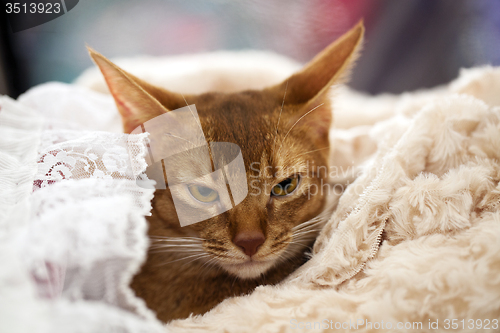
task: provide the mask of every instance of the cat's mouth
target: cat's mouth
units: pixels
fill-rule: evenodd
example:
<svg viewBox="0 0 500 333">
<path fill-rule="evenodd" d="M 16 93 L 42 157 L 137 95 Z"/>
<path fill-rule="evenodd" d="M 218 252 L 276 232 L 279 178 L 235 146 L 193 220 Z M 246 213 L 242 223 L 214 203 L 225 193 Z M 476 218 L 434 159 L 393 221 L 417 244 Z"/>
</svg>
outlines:
<svg viewBox="0 0 500 333">
<path fill-rule="evenodd" d="M 223 268 L 230 273 L 243 279 L 250 279 L 259 277 L 267 271 L 275 264 L 275 260 L 256 261 L 256 260 L 249 259 L 243 262 L 234 264 L 222 263 Z"/>
</svg>

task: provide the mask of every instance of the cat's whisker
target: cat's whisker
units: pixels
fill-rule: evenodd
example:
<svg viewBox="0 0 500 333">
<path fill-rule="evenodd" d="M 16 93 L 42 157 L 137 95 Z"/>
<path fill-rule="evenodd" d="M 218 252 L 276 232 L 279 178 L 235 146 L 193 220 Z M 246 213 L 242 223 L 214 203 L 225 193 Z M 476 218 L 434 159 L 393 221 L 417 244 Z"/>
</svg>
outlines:
<svg viewBox="0 0 500 333">
<path fill-rule="evenodd" d="M 314 152 L 323 150 L 331 148 L 329 147 L 324 147 L 322 148 L 313 150 L 303 153 L 297 155 L 294 157 L 297 157 L 307 154 Z"/>
<path fill-rule="evenodd" d="M 292 233 L 292 234 L 296 234 L 300 232 L 303 232 L 315 229 L 320 230 L 321 230 L 322 225 L 318 223 L 316 224 L 312 224 L 308 226 L 306 226 L 302 228 L 293 230 Z"/>
<path fill-rule="evenodd" d="M 173 255 L 177 257 L 179 257 L 189 255 L 195 255 L 200 254 L 198 255 L 204 254 L 203 252 L 193 251 L 185 251 L 180 252 L 174 251 L 162 251 L 158 250 L 156 251 L 152 251 L 148 252 L 151 254 L 155 254 L 159 255 L 164 254 Z"/>
<path fill-rule="evenodd" d="M 301 228 L 293 229 L 292 231 L 292 235 L 297 233 L 300 232 L 309 230 L 314 228 L 318 228 L 319 227 L 318 224 L 310 224 L 312 225 L 305 226 Z"/>
<path fill-rule="evenodd" d="M 151 239 L 151 246 L 187 246 L 198 247 L 202 246 L 202 241 L 196 240 L 184 240 L 164 239 Z"/>
<path fill-rule="evenodd" d="M 216 258 L 212 257 L 204 263 L 202 265 L 200 268 L 202 268 L 207 265 L 208 265 L 216 260 L 214 259 Z"/>
<path fill-rule="evenodd" d="M 235 255 L 230 252 L 227 252 L 229 253 L 223 255 L 212 252 L 208 252 L 217 258 L 224 259 L 235 259 L 239 260 L 242 258 L 239 256 Z"/>
<path fill-rule="evenodd" d="M 302 235 L 309 234 L 314 232 L 318 232 L 321 230 L 319 229 L 311 229 L 313 230 L 309 230 L 298 232 L 293 234 L 293 237 L 297 237 Z"/>
<path fill-rule="evenodd" d="M 191 260 L 186 263 L 185 263 L 181 266 L 184 267 L 195 261 L 200 260 L 206 258 L 204 257 L 200 258 L 196 258 Z"/>
<path fill-rule="evenodd" d="M 209 269 L 213 267 L 218 267 L 216 263 L 216 258 L 211 258 L 211 259 L 205 262 L 200 268 L 201 269 L 205 269 L 205 268 Z"/>
<path fill-rule="evenodd" d="M 312 234 L 314 235 L 305 235 L 299 238 L 297 238 L 293 241 L 297 244 L 302 244 L 302 246 L 311 245 L 311 244 L 316 238 L 316 234 Z"/>
<path fill-rule="evenodd" d="M 152 253 L 171 253 L 180 255 L 185 254 L 205 253 L 203 250 L 199 249 L 186 249 L 166 248 L 158 248 L 154 249 L 150 249 L 149 252 Z"/>
<path fill-rule="evenodd" d="M 293 246 L 298 246 L 302 247 L 306 246 L 315 240 L 316 236 L 314 235 L 308 235 L 310 236 L 306 237 L 297 238 L 292 245 Z"/>
<path fill-rule="evenodd" d="M 295 239 L 292 241 L 288 243 L 289 247 L 294 248 L 295 248 L 301 251 L 311 243 L 311 241 L 315 239 L 315 237 L 303 237 Z"/>
<path fill-rule="evenodd" d="M 316 238 L 316 234 L 321 231 L 323 226 L 330 217 L 333 205 L 329 205 L 319 214 L 311 219 L 304 222 L 292 228 L 292 238 L 285 242 L 287 245 L 284 252 L 279 256 L 277 260 L 282 263 L 291 260 L 301 252 L 305 250 L 311 242 Z"/>
<path fill-rule="evenodd" d="M 157 244 L 179 244 L 192 245 L 201 244 L 201 242 L 199 241 L 181 241 L 163 240 L 152 240 L 152 243 Z"/>
<path fill-rule="evenodd" d="M 313 224 L 303 227 L 304 228 L 300 228 L 293 230 L 292 229 L 292 234 L 295 234 L 301 232 L 312 230 L 314 229 L 321 230 L 323 225 L 321 224 L 323 223 L 315 223 L 317 224 Z"/>
<path fill-rule="evenodd" d="M 291 127 L 286 134 L 281 142 L 281 144 L 278 150 L 278 153 L 282 147 L 284 142 L 288 135 L 298 122 L 302 120 L 305 117 L 323 105 L 325 104 L 323 103 L 320 104 L 309 111 L 299 118 Z"/>
<path fill-rule="evenodd" d="M 308 229 L 317 227 L 324 223 L 324 220 L 322 219 L 319 219 L 311 221 L 311 220 L 306 223 L 304 223 L 293 228 L 292 227 L 292 232 L 301 231 L 307 230 Z"/>
<path fill-rule="evenodd" d="M 178 254 L 197 253 L 204 253 L 204 251 L 197 249 L 184 249 L 182 250 L 170 248 L 166 249 L 159 248 L 155 249 L 152 249 L 148 252 L 153 253 L 173 253 Z"/>
<path fill-rule="evenodd" d="M 152 243 L 149 248 L 149 253 L 176 253 L 180 255 L 185 254 L 206 254 L 202 246 L 202 238 L 194 237 L 174 237 L 154 236 L 150 236 L 151 241 Z"/>
<path fill-rule="evenodd" d="M 285 243 L 293 238 L 291 237 L 293 236 L 287 235 L 286 235 L 280 239 L 276 239 L 274 245 L 273 243 L 273 247 L 277 246 L 277 244 Z"/>
<path fill-rule="evenodd" d="M 277 261 L 278 264 L 282 264 L 292 260 L 294 258 L 290 256 L 284 257 L 286 256 L 282 256 L 278 258 Z"/>
<path fill-rule="evenodd" d="M 232 281 L 231 288 L 234 288 L 234 283 L 237 281 L 238 277 L 236 276 L 234 276 L 233 283 Z"/>
<path fill-rule="evenodd" d="M 193 259 L 182 265 L 181 267 L 184 267 L 197 260 L 199 260 L 209 258 L 211 259 L 206 260 L 202 265 L 200 268 L 204 266 L 207 262 L 210 262 L 213 258 L 210 258 L 211 257 L 209 256 L 204 256 L 202 257 Z"/>
<path fill-rule="evenodd" d="M 200 126 L 201 133 L 204 133 L 199 120 L 194 114 L 184 95 L 181 92 L 181 95 L 183 98 L 193 117 L 198 124 L 199 128 Z"/>
<path fill-rule="evenodd" d="M 174 135 L 170 133 L 165 133 L 163 134 L 169 136 L 185 141 L 189 143 L 194 147 L 196 147 L 196 145 L 190 141 L 181 137 Z"/>
<path fill-rule="evenodd" d="M 149 236 L 149 238 L 155 239 L 159 239 L 176 240 L 197 240 L 201 241 L 205 240 L 203 238 L 193 237 L 180 237 L 162 236 Z"/>
<path fill-rule="evenodd" d="M 292 261 L 297 258 L 297 255 L 303 251 L 304 251 L 304 245 L 302 244 L 299 245 L 295 244 L 291 244 L 291 246 L 287 247 L 285 252 L 277 259 L 279 263 L 283 263 L 287 262 Z"/>
<path fill-rule="evenodd" d="M 276 128 L 274 139 L 273 148 L 272 147 L 271 157 L 274 156 L 274 151 L 276 143 L 278 131 L 280 120 L 284 105 L 286 94 L 287 93 L 288 81 L 286 83 L 284 95 L 281 108 L 280 111 L 277 123 Z"/>
<path fill-rule="evenodd" d="M 293 238 L 295 241 L 304 239 L 305 238 L 316 238 L 317 234 L 321 231 L 319 230 L 312 230 L 304 232 L 303 232 L 299 234 L 294 235 Z"/>
<path fill-rule="evenodd" d="M 306 251 L 310 250 L 310 249 L 307 244 L 307 242 L 302 242 L 304 243 L 297 243 L 289 244 L 291 245 L 287 248 L 288 254 L 288 255 L 292 256 L 296 256 L 297 254 L 302 253 Z"/>
<path fill-rule="evenodd" d="M 310 226 L 311 225 L 322 224 L 326 224 L 327 220 L 330 219 L 333 209 L 336 205 L 334 203 L 330 203 L 323 211 L 316 216 L 311 219 L 300 224 L 292 228 L 292 232 L 293 231 L 305 228 Z"/>
<path fill-rule="evenodd" d="M 285 250 L 284 255 L 289 254 L 292 252 L 293 256 L 299 252 L 303 251 L 303 249 L 307 244 L 308 243 L 316 237 L 306 237 L 307 235 L 305 234 L 303 235 L 298 236 L 300 237 L 292 237 L 285 241 L 283 241 L 283 244 L 285 244 Z M 279 250 L 278 248 L 277 253 Z"/>
<path fill-rule="evenodd" d="M 298 245 L 302 246 L 305 244 L 301 242 L 301 239 L 295 239 L 293 240 L 288 242 L 288 245 Z"/>
<path fill-rule="evenodd" d="M 170 242 L 152 242 L 151 246 L 190 246 L 194 247 L 201 246 L 201 242 L 172 242 L 168 241 Z"/>
<path fill-rule="evenodd" d="M 167 251 L 168 250 L 173 250 L 170 252 L 176 252 L 176 251 L 180 253 L 181 252 L 194 251 L 198 251 L 202 252 L 204 251 L 200 248 L 186 247 L 188 248 L 172 247 L 153 247 L 155 248 L 150 248 L 150 251 L 154 251 L 163 250 Z"/>
<path fill-rule="evenodd" d="M 150 239 L 155 242 L 172 243 L 202 243 L 202 241 L 200 240 L 191 240 L 185 239 L 187 240 L 177 239 Z"/>
<path fill-rule="evenodd" d="M 193 248 L 201 248 L 201 244 L 154 244 L 150 246 L 153 247 L 157 247 L 155 248 L 164 247 L 170 247 L 175 248 L 179 247 L 180 248 L 184 247 Z"/>
<path fill-rule="evenodd" d="M 190 262 L 207 257 L 209 257 L 209 255 L 204 253 L 201 254 L 189 255 L 189 256 L 181 258 L 163 263 L 160 265 L 165 265 L 180 261 L 192 258 L 196 258 L 190 261 Z"/>
<path fill-rule="evenodd" d="M 183 253 L 194 252 L 203 253 L 205 252 L 201 249 L 186 249 L 168 248 L 153 248 L 155 249 L 150 249 L 150 252 L 157 252 L 155 253 L 164 252 L 170 252 Z"/>
<path fill-rule="evenodd" d="M 302 228 L 307 226 L 316 224 L 321 222 L 324 220 L 321 215 L 320 213 L 319 215 L 313 218 L 298 225 L 292 228 L 293 229 L 297 229 Z"/>
<path fill-rule="evenodd" d="M 310 240 L 306 240 L 308 241 L 292 242 L 290 243 L 288 248 L 286 249 L 291 252 L 293 252 L 290 254 L 295 255 L 298 253 L 306 251 L 308 248 L 310 251 L 311 247 L 307 245 L 310 243 Z"/>
</svg>

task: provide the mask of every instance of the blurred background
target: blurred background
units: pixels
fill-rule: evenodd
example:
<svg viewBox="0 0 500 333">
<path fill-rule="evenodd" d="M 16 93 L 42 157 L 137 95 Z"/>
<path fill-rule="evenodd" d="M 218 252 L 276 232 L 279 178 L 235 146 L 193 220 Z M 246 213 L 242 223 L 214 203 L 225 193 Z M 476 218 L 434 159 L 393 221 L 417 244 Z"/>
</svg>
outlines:
<svg viewBox="0 0 500 333">
<path fill-rule="evenodd" d="M 16 97 L 34 85 L 49 81 L 71 82 L 86 68 L 92 65 L 85 48 L 86 43 L 111 58 L 143 54 L 160 56 L 219 50 L 257 49 L 274 51 L 304 63 L 355 24 L 360 18 L 364 18 L 367 31 L 365 48 L 349 84 L 356 89 L 374 94 L 384 92 L 400 93 L 404 91 L 430 87 L 445 83 L 456 77 L 460 68 L 487 64 L 500 65 L 500 0 L 248 0 L 244 1 L 224 0 L 82 0 L 71 10 L 50 22 L 16 33 L 11 30 L 4 9 L 0 10 L 0 93 Z"/>
</svg>

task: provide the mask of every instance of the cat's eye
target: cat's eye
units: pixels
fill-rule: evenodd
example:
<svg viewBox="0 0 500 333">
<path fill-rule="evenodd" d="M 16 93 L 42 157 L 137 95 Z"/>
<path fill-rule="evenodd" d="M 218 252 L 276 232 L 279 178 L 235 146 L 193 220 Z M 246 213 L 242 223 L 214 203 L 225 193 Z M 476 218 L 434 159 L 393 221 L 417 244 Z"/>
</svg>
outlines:
<svg viewBox="0 0 500 333">
<path fill-rule="evenodd" d="M 297 187 L 299 183 L 299 176 L 297 175 L 286 179 L 274 186 L 271 192 L 271 195 L 276 196 L 285 196 L 294 192 Z"/>
<path fill-rule="evenodd" d="M 196 185 L 189 185 L 188 188 L 191 195 L 197 200 L 204 203 L 210 203 L 216 201 L 218 198 L 218 192 L 210 188 L 204 186 Z"/>
</svg>

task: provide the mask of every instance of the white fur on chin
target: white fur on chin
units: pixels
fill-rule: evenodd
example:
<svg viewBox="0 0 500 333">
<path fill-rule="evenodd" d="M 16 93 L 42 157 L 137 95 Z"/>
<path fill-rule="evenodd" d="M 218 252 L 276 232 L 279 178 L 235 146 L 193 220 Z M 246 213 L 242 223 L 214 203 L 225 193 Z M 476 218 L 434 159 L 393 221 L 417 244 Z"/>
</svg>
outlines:
<svg viewBox="0 0 500 333">
<path fill-rule="evenodd" d="M 256 278 L 262 275 L 275 265 L 275 260 L 261 261 L 252 261 L 248 261 L 240 264 L 220 264 L 224 269 L 231 274 L 243 279 L 251 279 Z"/>
</svg>

